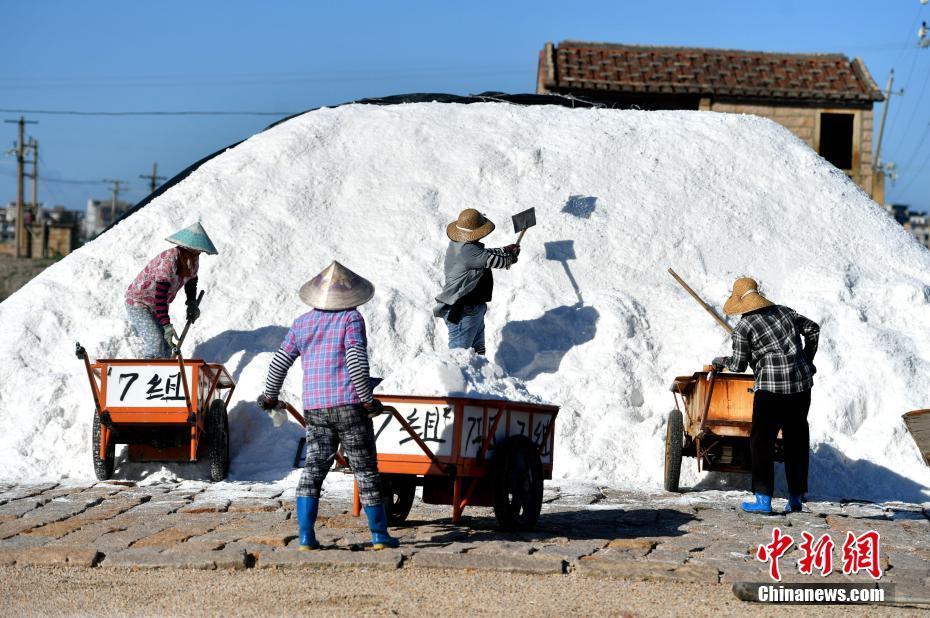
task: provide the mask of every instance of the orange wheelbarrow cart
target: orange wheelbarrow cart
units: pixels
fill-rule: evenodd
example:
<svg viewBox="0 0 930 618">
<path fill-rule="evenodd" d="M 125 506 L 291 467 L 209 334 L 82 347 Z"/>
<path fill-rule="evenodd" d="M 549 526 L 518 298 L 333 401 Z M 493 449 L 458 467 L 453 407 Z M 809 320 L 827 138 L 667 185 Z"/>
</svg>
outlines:
<svg viewBox="0 0 930 618">
<path fill-rule="evenodd" d="M 543 480 L 552 478 L 555 419 L 559 410 L 558 406 L 458 397 L 434 397 L 377 395 L 386 412 L 373 418 L 386 509 L 392 526 L 403 522 L 411 510 L 417 486 L 421 486 L 424 503 L 452 505 L 452 523 L 458 523 L 466 506 L 492 506 L 499 526 L 509 529 L 528 529 L 535 526 L 542 507 Z M 354 493 L 354 515 L 359 517 L 361 506 L 357 484 Z M 288 411 L 303 425 L 305 419 L 289 404 Z M 351 467 L 351 461 L 345 461 L 336 462 Z"/>
<path fill-rule="evenodd" d="M 127 444 L 129 461 L 153 461 L 196 462 L 203 456 L 209 457 L 211 481 L 221 481 L 229 470 L 229 430 L 227 409 L 235 387 L 234 381 L 222 365 L 208 363 L 202 360 L 185 360 L 180 355 L 172 359 L 100 359 L 91 363 L 84 348 L 78 342 L 75 353 L 84 363 L 95 405 L 92 433 L 94 471 L 98 479 L 105 480 L 113 476 L 116 444 Z"/>
<path fill-rule="evenodd" d="M 675 400 L 675 408 L 669 414 L 666 433 L 664 479 L 665 490 L 672 492 L 679 492 L 679 480 L 683 455 L 696 458 L 698 470 L 751 473 L 751 464 L 749 438 L 751 432 L 754 395 L 754 378 L 752 374 L 715 372 L 707 365 L 704 370 L 691 375 L 676 377 L 670 388 Z M 775 461 L 784 461 L 780 431 L 775 444 Z M 679 407 L 679 396 L 682 403 Z"/>
</svg>

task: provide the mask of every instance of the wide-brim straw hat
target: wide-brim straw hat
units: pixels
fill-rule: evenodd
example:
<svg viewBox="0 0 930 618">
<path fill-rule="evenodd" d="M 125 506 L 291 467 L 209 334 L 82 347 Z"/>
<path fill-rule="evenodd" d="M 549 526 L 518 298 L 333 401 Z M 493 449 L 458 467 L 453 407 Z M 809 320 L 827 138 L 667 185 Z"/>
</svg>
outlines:
<svg viewBox="0 0 930 618">
<path fill-rule="evenodd" d="M 194 251 L 204 252 L 210 255 L 215 255 L 218 253 L 216 248 L 200 223 L 198 222 L 173 234 L 165 239 L 169 242 Z"/>
<path fill-rule="evenodd" d="M 495 229 L 495 225 L 477 210 L 469 208 L 462 211 L 457 220 L 450 223 L 447 227 L 447 235 L 451 241 L 466 242 L 470 242 L 478 240 L 488 235 Z"/>
<path fill-rule="evenodd" d="M 329 266 L 302 286 L 299 293 L 301 300 L 316 309 L 334 311 L 357 307 L 369 301 L 374 295 L 374 287 L 371 282 L 350 270 L 337 261 L 333 261 Z"/>
<path fill-rule="evenodd" d="M 752 278 L 745 277 L 738 279 L 734 282 L 731 295 L 726 302 L 723 309 L 725 314 L 730 315 L 740 315 L 766 307 L 774 305 L 774 303 L 765 298 L 758 290 L 758 283 Z"/>
</svg>

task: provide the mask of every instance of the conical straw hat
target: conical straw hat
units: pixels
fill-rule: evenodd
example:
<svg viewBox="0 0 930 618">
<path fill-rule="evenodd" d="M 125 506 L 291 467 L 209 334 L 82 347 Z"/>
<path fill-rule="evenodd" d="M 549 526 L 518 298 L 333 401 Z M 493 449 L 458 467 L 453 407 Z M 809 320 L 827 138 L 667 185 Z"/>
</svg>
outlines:
<svg viewBox="0 0 930 618">
<path fill-rule="evenodd" d="M 177 232 L 166 238 L 167 241 L 185 248 L 206 253 L 210 255 L 217 255 L 217 250 L 202 226 L 199 221 L 192 225 Z"/>
<path fill-rule="evenodd" d="M 369 301 L 374 296 L 374 287 L 372 283 L 345 267 L 337 261 L 333 261 L 329 266 L 301 287 L 299 293 L 301 300 L 307 304 L 321 310 L 342 310 L 357 307 Z"/>
<path fill-rule="evenodd" d="M 460 214 L 457 220 L 450 223 L 447 227 L 447 235 L 452 241 L 465 242 L 472 242 L 484 237 L 491 233 L 495 228 L 494 223 L 487 219 L 475 209 L 465 209 Z"/>
<path fill-rule="evenodd" d="M 723 309 L 725 314 L 730 315 L 741 315 L 755 310 L 774 305 L 774 304 L 763 296 L 758 290 L 758 283 L 752 278 L 745 277 L 738 279 L 734 282 L 731 295 L 726 302 Z"/>
</svg>

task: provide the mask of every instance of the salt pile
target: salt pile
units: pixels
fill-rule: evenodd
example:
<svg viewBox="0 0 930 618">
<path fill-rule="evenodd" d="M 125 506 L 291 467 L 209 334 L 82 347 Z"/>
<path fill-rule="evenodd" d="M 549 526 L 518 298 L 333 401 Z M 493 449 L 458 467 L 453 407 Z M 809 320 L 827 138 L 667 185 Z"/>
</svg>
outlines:
<svg viewBox="0 0 930 618">
<path fill-rule="evenodd" d="M 453 396 L 483 399 L 497 399 L 535 403 L 544 403 L 541 399 L 529 392 L 522 381 L 506 375 L 502 368 L 471 350 L 456 349 L 422 353 L 391 372 L 388 378 L 376 388 L 376 394 L 397 394 L 431 396 Z"/>
<path fill-rule="evenodd" d="M 499 224 L 488 246 L 509 244 L 509 215 L 535 205 L 539 224 L 525 235 L 520 263 L 498 275 L 486 326 L 490 358 L 534 396 L 561 405 L 555 457 L 556 475 L 634 489 L 660 489 L 665 419 L 673 403 L 668 388 L 674 376 L 691 373 L 728 348 L 724 334 L 664 272 L 671 265 L 719 308 L 736 276 L 755 275 L 771 298 L 819 321 L 823 329 L 812 409 L 812 494 L 915 501 L 930 500 L 930 475 L 899 418 L 903 412 L 930 404 L 930 256 L 847 179 L 783 128 L 762 118 L 698 112 L 655 112 L 425 103 L 381 107 L 357 105 L 313 111 L 261 133 L 207 163 L 125 222 L 42 273 L 0 306 L 0 480 L 91 478 L 89 445 L 92 402 L 82 367 L 72 354 L 77 339 L 96 357 L 131 356 L 122 293 L 145 262 L 167 245 L 160 239 L 199 218 L 221 251 L 202 260 L 203 316 L 189 334 L 186 354 L 224 363 L 239 383 L 231 407 L 232 479 L 285 478 L 300 429 L 292 422 L 277 428 L 253 404 L 273 352 L 302 306 L 297 295 L 298 286 L 335 258 L 375 282 L 378 294 L 362 310 L 367 320 L 373 369 L 396 392 L 421 390 L 425 379 L 475 390 L 492 366 L 453 356 L 464 368 L 457 376 L 433 356 L 446 347 L 445 327 L 429 313 L 442 282 L 445 225 L 464 207 L 476 207 Z M 715 486 L 716 478 L 700 479 L 686 458 L 683 485 Z M 295 367 L 284 387 L 288 399 L 299 397 L 299 372 Z M 489 390 L 509 398 L 520 384 L 504 380 Z M 183 306 L 173 307 L 175 323 L 182 324 Z"/>
</svg>

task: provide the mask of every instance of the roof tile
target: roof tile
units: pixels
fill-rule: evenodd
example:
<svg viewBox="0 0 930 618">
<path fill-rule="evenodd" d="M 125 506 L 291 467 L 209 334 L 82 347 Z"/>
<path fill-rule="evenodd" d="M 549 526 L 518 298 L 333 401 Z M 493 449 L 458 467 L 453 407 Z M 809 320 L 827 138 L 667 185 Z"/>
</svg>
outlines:
<svg viewBox="0 0 930 618">
<path fill-rule="evenodd" d="M 870 102 L 883 100 L 882 95 L 859 59 L 852 60 L 842 54 L 792 54 L 695 48 L 651 47 L 563 41 L 553 48 L 553 74 L 546 79 L 556 87 L 590 88 L 630 93 L 644 91 L 678 94 L 699 92 L 749 97 Z"/>
</svg>

